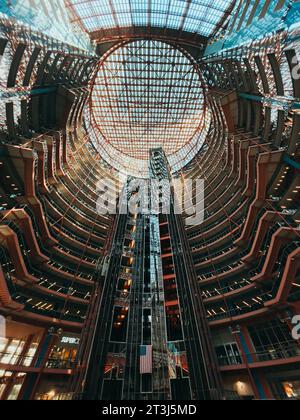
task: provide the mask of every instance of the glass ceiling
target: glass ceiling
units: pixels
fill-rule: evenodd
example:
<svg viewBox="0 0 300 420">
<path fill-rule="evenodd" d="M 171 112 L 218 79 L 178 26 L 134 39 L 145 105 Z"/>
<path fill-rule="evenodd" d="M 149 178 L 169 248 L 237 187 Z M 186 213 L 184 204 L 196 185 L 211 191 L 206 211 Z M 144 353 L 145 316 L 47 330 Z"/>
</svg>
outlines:
<svg viewBox="0 0 300 420">
<path fill-rule="evenodd" d="M 107 57 L 100 61 L 98 69 L 91 86 L 91 92 L 86 119 L 89 133 L 95 146 L 105 160 L 117 169 L 135 175 L 148 174 L 149 149 L 161 146 L 169 158 L 173 169 L 179 169 L 191 160 L 199 150 L 203 143 L 205 136 L 204 130 L 206 111 L 202 81 L 198 67 L 190 56 L 184 51 L 163 42 L 151 40 L 139 40 L 122 44 L 117 48 L 109 53 Z"/>
<path fill-rule="evenodd" d="M 214 32 L 226 12 L 234 2 L 231 0 L 69 0 L 65 1 L 73 13 L 73 17 L 74 21 L 79 20 L 87 31 L 91 33 L 103 29 L 138 27 L 155 27 L 173 29 L 197 34 L 208 37 Z"/>
<path fill-rule="evenodd" d="M 79 25 L 73 24 L 70 23 L 69 15 L 67 11 L 63 0 L 20 0 L 6 1 L 0 0 L 0 17 L 7 17 L 16 19 L 21 23 L 27 25 L 32 29 L 39 31 L 62 42 L 68 43 L 75 46 L 86 50 L 91 51 L 90 40 L 88 35 L 82 31 Z"/>
</svg>

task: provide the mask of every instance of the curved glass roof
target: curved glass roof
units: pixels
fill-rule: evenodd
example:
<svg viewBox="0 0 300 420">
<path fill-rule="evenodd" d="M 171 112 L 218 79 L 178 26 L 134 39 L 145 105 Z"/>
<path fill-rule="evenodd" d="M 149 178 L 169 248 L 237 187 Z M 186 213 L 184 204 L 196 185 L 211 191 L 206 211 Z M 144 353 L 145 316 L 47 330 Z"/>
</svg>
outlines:
<svg viewBox="0 0 300 420">
<path fill-rule="evenodd" d="M 41 32 L 62 42 L 68 43 L 75 46 L 86 50 L 91 51 L 90 40 L 88 34 L 82 33 L 82 29 L 77 25 L 70 24 L 69 16 L 62 0 L 15 0 L 13 1 L 0 1 L 0 17 L 4 16 L 5 17 L 13 18 L 35 30 Z"/>
<path fill-rule="evenodd" d="M 204 36 L 209 37 L 215 30 L 222 21 L 225 14 L 235 2 L 231 0 L 68 0 L 66 3 L 72 12 L 74 21 L 78 20 L 86 30 L 90 33 L 105 29 L 136 27 L 152 27 L 172 29 Z"/>
<path fill-rule="evenodd" d="M 91 84 L 91 91 L 86 118 L 89 133 L 95 146 L 103 158 L 114 167 L 128 174 L 141 176 L 148 173 L 149 150 L 162 146 L 174 171 L 179 169 L 189 162 L 199 150 L 205 139 L 205 127 L 207 120 L 207 111 L 200 72 L 195 62 L 183 49 L 156 40 L 137 40 L 122 43 L 107 54 L 100 62 L 94 79 Z"/>
</svg>

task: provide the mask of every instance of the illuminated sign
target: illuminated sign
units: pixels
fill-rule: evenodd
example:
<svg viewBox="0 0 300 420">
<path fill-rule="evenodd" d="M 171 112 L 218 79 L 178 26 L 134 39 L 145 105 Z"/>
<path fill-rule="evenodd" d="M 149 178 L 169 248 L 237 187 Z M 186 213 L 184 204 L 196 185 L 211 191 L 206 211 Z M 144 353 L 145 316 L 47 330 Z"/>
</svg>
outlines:
<svg viewBox="0 0 300 420">
<path fill-rule="evenodd" d="M 292 335 L 294 340 L 299 340 L 300 338 L 300 315 L 296 316 L 294 316 L 292 320 L 292 324 L 295 325 L 292 331 Z"/>
<path fill-rule="evenodd" d="M 80 341 L 79 337 L 69 336 L 62 336 L 60 342 L 60 344 L 64 345 L 73 346 L 78 346 Z"/>
</svg>

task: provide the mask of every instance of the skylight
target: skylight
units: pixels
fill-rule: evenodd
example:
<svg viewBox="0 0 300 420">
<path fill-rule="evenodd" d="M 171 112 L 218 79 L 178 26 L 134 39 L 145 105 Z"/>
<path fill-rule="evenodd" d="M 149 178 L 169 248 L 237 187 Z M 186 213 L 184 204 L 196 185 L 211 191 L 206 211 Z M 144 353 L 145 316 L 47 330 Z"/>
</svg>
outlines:
<svg viewBox="0 0 300 420">
<path fill-rule="evenodd" d="M 204 130 L 206 111 L 201 75 L 195 62 L 185 51 L 159 41 L 149 40 L 138 40 L 128 43 L 124 43 L 110 53 L 105 59 L 100 61 L 97 73 L 92 83 L 88 114 L 89 128 L 90 134 L 96 147 L 104 158 L 114 167 L 119 162 L 118 169 L 125 168 L 125 172 L 132 173 L 140 166 L 140 172 L 146 172 L 149 158 L 149 150 L 161 146 L 171 161 L 172 167 L 182 167 L 198 152 L 203 143 Z"/>
<path fill-rule="evenodd" d="M 153 27 L 173 29 L 197 34 L 208 37 L 214 32 L 226 12 L 232 4 L 232 0 L 123 0 L 67 0 L 67 4 L 73 13 L 73 21 L 80 20 L 86 31 L 90 33 L 104 29 L 136 27 Z"/>
</svg>

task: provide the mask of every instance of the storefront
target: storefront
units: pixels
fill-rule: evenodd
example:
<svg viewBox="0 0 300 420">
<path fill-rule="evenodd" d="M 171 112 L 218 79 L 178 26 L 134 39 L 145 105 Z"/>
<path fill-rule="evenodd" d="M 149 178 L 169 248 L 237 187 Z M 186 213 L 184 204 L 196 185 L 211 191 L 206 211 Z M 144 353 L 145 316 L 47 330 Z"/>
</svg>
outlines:
<svg viewBox="0 0 300 420">
<path fill-rule="evenodd" d="M 68 333 L 63 333 L 57 337 L 56 341 L 51 351 L 49 359 L 47 363 L 47 368 L 70 369 L 74 367 L 74 363 L 76 362 L 76 358 L 78 350 L 80 339 L 79 335 Z"/>
</svg>

